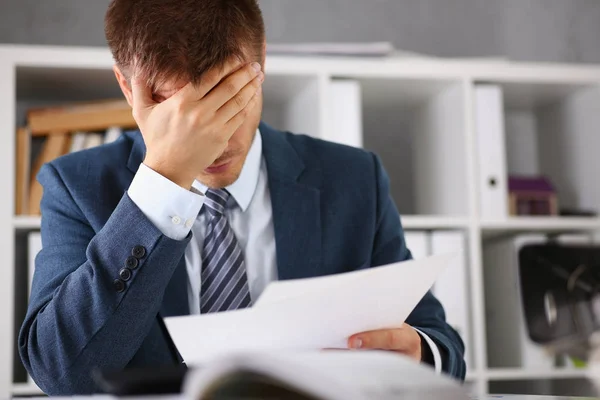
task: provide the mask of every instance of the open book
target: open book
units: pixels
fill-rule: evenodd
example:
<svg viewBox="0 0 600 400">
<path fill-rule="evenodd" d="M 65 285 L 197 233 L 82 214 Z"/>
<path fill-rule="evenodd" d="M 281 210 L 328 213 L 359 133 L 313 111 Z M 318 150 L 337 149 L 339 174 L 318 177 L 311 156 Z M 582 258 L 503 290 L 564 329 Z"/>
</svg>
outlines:
<svg viewBox="0 0 600 400">
<path fill-rule="evenodd" d="M 187 377 L 184 386 L 184 398 L 188 400 L 248 399 L 333 400 L 372 400 L 376 399 L 429 400 L 465 400 L 469 398 L 465 389 L 458 383 L 446 377 L 437 374 L 430 368 L 419 364 L 401 355 L 376 351 L 321 351 L 316 352 L 244 353 L 226 356 L 212 361 L 203 368 L 190 373 Z"/>
</svg>

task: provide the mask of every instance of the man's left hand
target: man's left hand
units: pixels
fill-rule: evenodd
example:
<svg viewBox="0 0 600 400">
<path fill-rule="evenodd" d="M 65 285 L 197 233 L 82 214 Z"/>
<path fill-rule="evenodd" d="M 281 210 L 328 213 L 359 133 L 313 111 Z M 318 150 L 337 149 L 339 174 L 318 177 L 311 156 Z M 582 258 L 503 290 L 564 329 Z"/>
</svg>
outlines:
<svg viewBox="0 0 600 400">
<path fill-rule="evenodd" d="M 408 356 L 420 362 L 422 358 L 421 337 L 414 328 L 407 324 L 403 324 L 403 326 L 398 328 L 370 331 L 353 335 L 348 340 L 348 347 L 352 349 L 373 349 L 394 351 Z"/>
</svg>

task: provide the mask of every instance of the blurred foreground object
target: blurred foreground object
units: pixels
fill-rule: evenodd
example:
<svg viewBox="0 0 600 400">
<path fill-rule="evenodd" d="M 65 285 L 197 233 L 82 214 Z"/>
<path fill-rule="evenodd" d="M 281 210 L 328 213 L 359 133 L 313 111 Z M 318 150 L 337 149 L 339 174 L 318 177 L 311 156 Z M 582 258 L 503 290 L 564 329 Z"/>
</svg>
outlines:
<svg viewBox="0 0 600 400">
<path fill-rule="evenodd" d="M 185 398 L 197 400 L 225 398 L 246 398 L 307 400 L 312 399 L 337 400 L 363 400 L 378 399 L 465 400 L 469 398 L 463 387 L 457 382 L 435 373 L 431 368 L 418 364 L 405 357 L 385 352 L 371 351 L 319 351 L 321 352 L 277 353 L 253 353 L 234 355 L 217 359 L 210 363 L 210 368 L 205 368 L 189 373 L 184 384 Z"/>
</svg>

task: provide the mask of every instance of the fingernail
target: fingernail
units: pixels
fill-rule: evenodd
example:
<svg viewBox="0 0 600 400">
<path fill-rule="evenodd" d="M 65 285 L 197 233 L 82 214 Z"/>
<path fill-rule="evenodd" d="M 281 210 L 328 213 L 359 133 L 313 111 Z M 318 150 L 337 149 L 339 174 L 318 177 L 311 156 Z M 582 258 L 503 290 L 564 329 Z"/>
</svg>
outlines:
<svg viewBox="0 0 600 400">
<path fill-rule="evenodd" d="M 261 71 L 261 67 L 259 63 L 255 62 L 251 64 L 252 68 L 257 72 L 260 72 Z"/>
<path fill-rule="evenodd" d="M 260 81 L 263 82 L 265 77 L 264 73 L 262 72 L 260 72 L 258 76 L 259 76 Z"/>
<path fill-rule="evenodd" d="M 352 348 L 357 349 L 361 348 L 362 346 L 362 339 L 358 338 L 352 341 Z"/>
</svg>

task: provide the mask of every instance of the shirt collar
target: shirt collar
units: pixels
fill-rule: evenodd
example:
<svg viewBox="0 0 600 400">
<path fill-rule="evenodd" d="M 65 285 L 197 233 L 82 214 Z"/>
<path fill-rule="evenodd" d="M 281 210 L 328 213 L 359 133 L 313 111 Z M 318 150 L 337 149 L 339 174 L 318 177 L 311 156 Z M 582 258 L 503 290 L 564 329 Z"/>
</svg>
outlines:
<svg viewBox="0 0 600 400">
<path fill-rule="evenodd" d="M 262 154 L 262 138 L 259 130 L 257 130 L 238 179 L 232 184 L 225 188 L 231 195 L 244 213 L 249 206 L 255 192 L 259 176 Z M 203 193 L 207 191 L 208 187 L 196 180 L 193 184 L 193 187 Z"/>
</svg>

